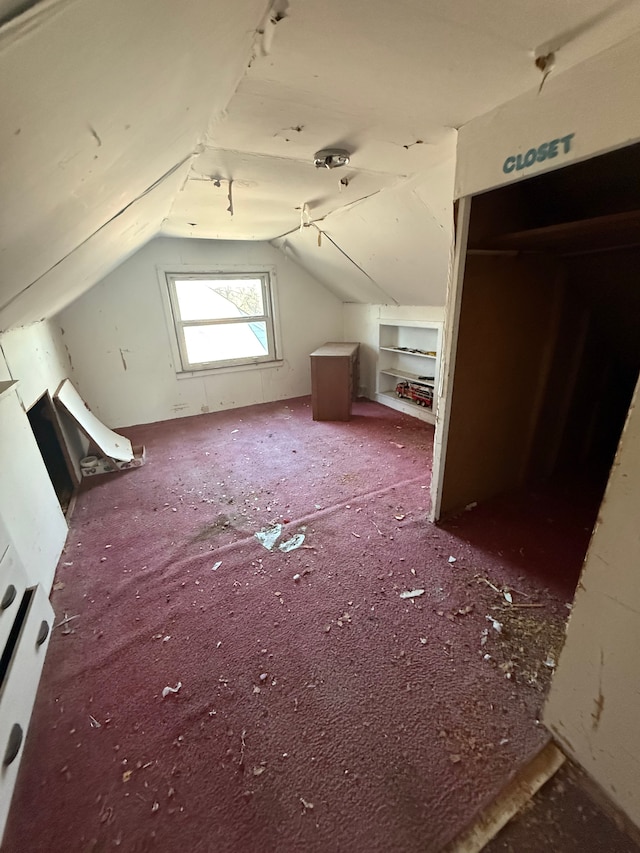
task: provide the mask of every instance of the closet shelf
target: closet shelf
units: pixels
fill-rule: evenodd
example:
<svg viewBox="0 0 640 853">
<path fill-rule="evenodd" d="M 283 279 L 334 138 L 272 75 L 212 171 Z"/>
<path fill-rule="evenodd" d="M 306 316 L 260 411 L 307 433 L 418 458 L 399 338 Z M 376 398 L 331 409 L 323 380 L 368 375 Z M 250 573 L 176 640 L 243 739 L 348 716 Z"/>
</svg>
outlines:
<svg viewBox="0 0 640 853">
<path fill-rule="evenodd" d="M 520 250 L 531 251 L 556 250 L 562 254 L 586 252 L 601 249 L 619 248 L 640 245 L 640 210 L 636 210 L 587 219 L 561 223 L 538 228 L 503 234 L 488 238 L 473 249 Z"/>
</svg>

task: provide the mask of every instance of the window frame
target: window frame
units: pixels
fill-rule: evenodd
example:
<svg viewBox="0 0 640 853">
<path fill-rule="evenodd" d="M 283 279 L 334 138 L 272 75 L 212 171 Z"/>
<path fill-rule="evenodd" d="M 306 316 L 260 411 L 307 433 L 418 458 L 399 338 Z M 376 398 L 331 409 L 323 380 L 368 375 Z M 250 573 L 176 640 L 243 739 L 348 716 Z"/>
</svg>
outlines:
<svg viewBox="0 0 640 853">
<path fill-rule="evenodd" d="M 281 363 L 278 315 L 276 304 L 276 287 L 275 268 L 265 265 L 260 268 L 230 265 L 223 268 L 199 267 L 173 265 L 169 267 L 158 268 L 158 277 L 160 281 L 176 375 L 180 378 L 226 371 L 253 369 L 273 366 Z M 226 319 L 182 320 L 175 285 L 175 281 L 204 280 L 217 280 L 224 281 L 258 279 L 261 283 L 264 313 L 260 315 L 251 315 Z M 226 326 L 248 322 L 265 322 L 268 352 L 262 356 L 252 356 L 205 362 L 189 362 L 183 328 L 191 326 L 222 325 Z"/>
</svg>

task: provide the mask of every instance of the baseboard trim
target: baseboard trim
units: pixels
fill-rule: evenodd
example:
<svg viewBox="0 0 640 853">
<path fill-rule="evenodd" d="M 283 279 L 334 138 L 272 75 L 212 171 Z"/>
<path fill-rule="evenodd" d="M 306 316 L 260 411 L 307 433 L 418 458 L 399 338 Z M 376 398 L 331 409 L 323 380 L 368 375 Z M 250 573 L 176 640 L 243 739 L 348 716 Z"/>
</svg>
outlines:
<svg viewBox="0 0 640 853">
<path fill-rule="evenodd" d="M 479 853 L 498 833 L 526 804 L 547 781 L 552 778 L 566 760 L 565 756 L 553 742 L 549 742 L 531 761 L 517 772 L 515 776 L 502 790 L 491 804 L 481 811 L 472 824 L 465 829 L 457 838 L 445 847 L 442 853 Z"/>
</svg>

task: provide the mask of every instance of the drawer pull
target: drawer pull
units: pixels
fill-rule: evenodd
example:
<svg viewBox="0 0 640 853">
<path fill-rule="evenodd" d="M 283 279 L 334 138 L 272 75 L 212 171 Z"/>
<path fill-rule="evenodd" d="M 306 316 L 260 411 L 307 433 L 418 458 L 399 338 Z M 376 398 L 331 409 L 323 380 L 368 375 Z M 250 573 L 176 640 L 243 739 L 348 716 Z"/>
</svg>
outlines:
<svg viewBox="0 0 640 853">
<path fill-rule="evenodd" d="M 44 619 L 41 623 L 36 639 L 36 645 L 41 646 L 46 640 L 49 634 L 49 623 Z"/>
<path fill-rule="evenodd" d="M 23 729 L 18 723 L 14 723 L 9 736 L 3 761 L 3 765 L 6 767 L 10 765 L 16 758 L 20 750 L 23 739 Z"/>
<path fill-rule="evenodd" d="M 16 588 L 13 584 L 9 584 L 0 602 L 0 608 L 5 611 L 12 604 L 16 597 L 17 592 Z"/>
</svg>

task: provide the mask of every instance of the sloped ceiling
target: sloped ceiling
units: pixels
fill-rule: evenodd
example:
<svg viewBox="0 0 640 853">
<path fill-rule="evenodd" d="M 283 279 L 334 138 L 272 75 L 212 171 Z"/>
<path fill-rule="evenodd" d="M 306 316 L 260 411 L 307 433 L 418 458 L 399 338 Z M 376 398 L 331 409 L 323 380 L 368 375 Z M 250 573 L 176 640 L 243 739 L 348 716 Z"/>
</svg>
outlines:
<svg viewBox="0 0 640 853">
<path fill-rule="evenodd" d="M 0 0 L 0 194 L 3 200 L 0 230 L 0 330 L 54 314 L 159 231 L 169 235 L 229 239 L 270 239 L 348 301 L 442 302 L 451 234 L 451 205 L 456 128 L 541 82 L 533 54 L 556 50 L 557 73 L 610 46 L 640 27 L 640 4 L 635 0 L 537 0 L 465 0 L 444 4 L 419 0 L 161 0 Z M 311 162 L 315 150 L 337 144 L 351 151 L 351 164 L 342 170 L 316 169 Z"/>
<path fill-rule="evenodd" d="M 0 324 L 2 328 L 50 315 L 156 233 L 184 179 L 210 118 L 226 106 L 247 64 L 256 28 L 266 10 L 266 0 L 191 0 L 185 3 L 169 0 L 55 0 L 38 4 L 0 28 L 0 195 L 2 202 L 0 269 Z"/>
</svg>

